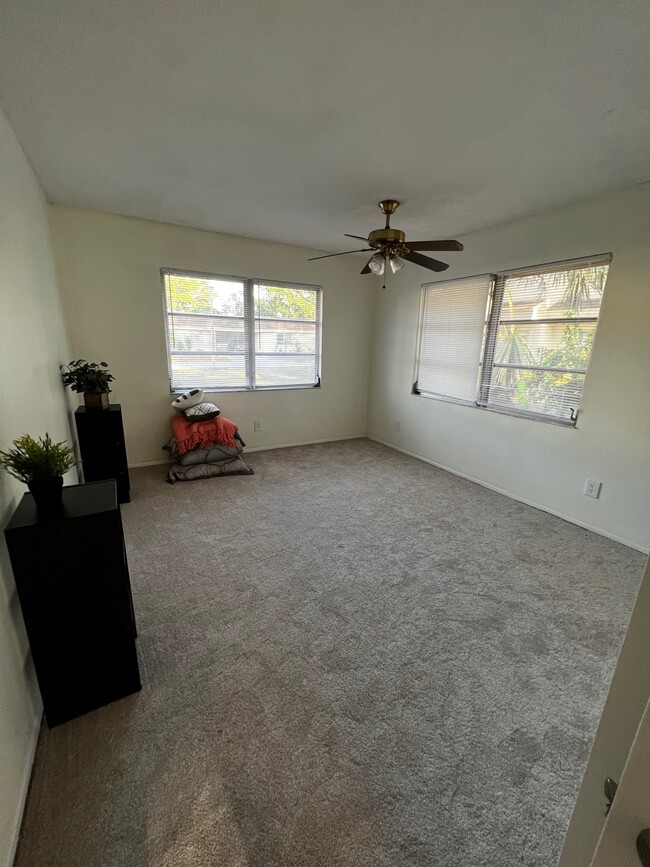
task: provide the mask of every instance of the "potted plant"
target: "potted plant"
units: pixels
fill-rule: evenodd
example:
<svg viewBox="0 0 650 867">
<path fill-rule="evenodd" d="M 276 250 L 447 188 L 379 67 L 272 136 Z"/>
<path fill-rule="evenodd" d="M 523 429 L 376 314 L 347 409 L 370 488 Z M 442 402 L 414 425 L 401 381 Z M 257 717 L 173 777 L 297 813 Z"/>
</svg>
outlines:
<svg viewBox="0 0 650 867">
<path fill-rule="evenodd" d="M 72 361 L 67 365 L 61 365 L 62 376 L 64 384 L 71 387 L 73 391 L 84 394 L 84 404 L 89 409 L 109 409 L 109 394 L 111 390 L 109 383 L 115 379 L 108 369 L 108 364 L 103 361 L 98 363 L 90 362 L 81 359 Z"/>
<path fill-rule="evenodd" d="M 76 464 L 73 449 L 64 442 L 54 443 L 47 432 L 45 437 L 37 440 L 26 434 L 14 440 L 12 449 L 6 452 L 0 450 L 0 466 L 19 481 L 26 483 L 33 496 L 40 517 L 50 517 L 62 511 L 62 499 L 63 475 Z"/>
</svg>

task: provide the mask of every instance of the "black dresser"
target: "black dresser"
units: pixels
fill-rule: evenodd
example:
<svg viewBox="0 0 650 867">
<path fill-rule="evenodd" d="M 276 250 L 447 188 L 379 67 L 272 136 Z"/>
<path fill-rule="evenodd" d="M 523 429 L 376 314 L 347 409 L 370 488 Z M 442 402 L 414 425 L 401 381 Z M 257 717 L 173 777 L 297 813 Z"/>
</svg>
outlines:
<svg viewBox="0 0 650 867">
<path fill-rule="evenodd" d="M 32 494 L 25 494 L 4 531 L 48 724 L 52 727 L 139 690 L 141 686 L 135 644 L 136 628 L 120 511 L 114 481 L 63 487 L 64 510 L 62 516 L 39 522 Z"/>
<path fill-rule="evenodd" d="M 119 503 L 130 502 L 130 485 L 121 408 L 121 404 L 111 404 L 107 410 L 88 409 L 84 406 L 78 408 L 75 413 L 75 417 L 82 463 L 84 481 L 89 482 L 111 479 L 116 479 Z"/>
</svg>

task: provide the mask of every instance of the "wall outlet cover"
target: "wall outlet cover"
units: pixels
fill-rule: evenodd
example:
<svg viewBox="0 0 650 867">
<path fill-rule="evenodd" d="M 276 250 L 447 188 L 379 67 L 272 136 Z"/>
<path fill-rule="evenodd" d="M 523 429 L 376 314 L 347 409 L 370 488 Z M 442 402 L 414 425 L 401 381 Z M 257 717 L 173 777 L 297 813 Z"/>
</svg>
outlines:
<svg viewBox="0 0 650 867">
<path fill-rule="evenodd" d="M 598 498 L 599 496 L 602 484 L 601 481 L 591 479 L 587 479 L 585 486 L 584 493 L 587 497 Z"/>
</svg>

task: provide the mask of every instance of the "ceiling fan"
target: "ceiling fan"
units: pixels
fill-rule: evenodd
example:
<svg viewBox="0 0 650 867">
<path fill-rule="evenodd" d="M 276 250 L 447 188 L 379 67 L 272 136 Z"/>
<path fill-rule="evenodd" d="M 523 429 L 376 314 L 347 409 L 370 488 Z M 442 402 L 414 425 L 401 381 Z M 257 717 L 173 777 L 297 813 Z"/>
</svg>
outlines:
<svg viewBox="0 0 650 867">
<path fill-rule="evenodd" d="M 407 241 L 404 232 L 390 227 L 390 219 L 400 204 L 396 199 L 386 199 L 379 202 L 378 206 L 386 218 L 385 228 L 371 231 L 368 238 L 347 234 L 345 236 L 365 241 L 368 246 L 362 249 L 315 257 L 307 261 L 311 261 L 359 252 L 375 251 L 360 273 L 364 274 L 371 273 L 382 275 L 390 271 L 394 274 L 404 266 L 405 260 L 437 272 L 445 270 L 450 266 L 448 264 L 433 258 L 421 255 L 418 251 L 463 251 L 463 245 L 455 240 Z"/>
</svg>

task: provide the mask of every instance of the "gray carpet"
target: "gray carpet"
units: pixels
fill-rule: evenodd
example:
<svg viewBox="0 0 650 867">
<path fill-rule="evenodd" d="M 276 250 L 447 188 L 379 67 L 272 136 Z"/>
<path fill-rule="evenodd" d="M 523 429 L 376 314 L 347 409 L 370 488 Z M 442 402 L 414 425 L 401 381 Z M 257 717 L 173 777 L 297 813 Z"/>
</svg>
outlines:
<svg viewBox="0 0 650 867">
<path fill-rule="evenodd" d="M 645 558 L 632 550 L 366 440 L 249 454 L 256 475 L 165 485 L 161 467 L 133 471 L 134 501 L 123 508 L 139 631 L 139 647 L 143 692 L 53 730 L 42 730 L 17 859 L 17 867 L 271 867 L 275 865 L 370 867 L 505 867 L 555 864 L 640 579 Z"/>
</svg>

